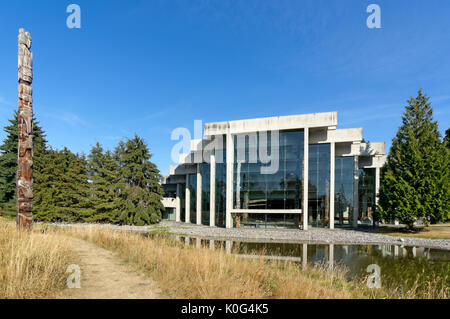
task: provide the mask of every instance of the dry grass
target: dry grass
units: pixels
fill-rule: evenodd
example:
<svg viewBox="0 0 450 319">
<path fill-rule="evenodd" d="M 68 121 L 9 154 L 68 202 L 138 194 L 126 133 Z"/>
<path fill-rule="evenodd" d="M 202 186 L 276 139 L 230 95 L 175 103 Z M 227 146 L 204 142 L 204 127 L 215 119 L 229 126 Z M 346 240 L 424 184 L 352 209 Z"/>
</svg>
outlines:
<svg viewBox="0 0 450 319">
<path fill-rule="evenodd" d="M 125 232 L 94 228 L 77 228 L 68 230 L 60 230 L 74 236 L 88 240 L 104 248 L 118 252 L 124 259 L 135 264 L 150 275 L 166 295 L 176 298 L 326 298 L 345 298 L 362 297 L 362 293 L 345 281 L 345 273 L 336 268 L 331 270 L 326 266 L 302 270 L 298 265 L 287 262 L 267 262 L 261 258 L 253 259 L 242 259 L 219 250 L 211 250 L 205 247 L 201 248 L 195 248 L 182 243 L 159 237 L 153 238 L 146 238 L 141 235 Z"/>
<path fill-rule="evenodd" d="M 450 239 L 450 224 L 441 224 L 431 225 L 417 232 L 411 233 L 398 231 L 398 230 L 390 228 L 378 228 L 377 232 L 385 235 L 405 237 L 425 238 L 434 239 Z"/>
<path fill-rule="evenodd" d="M 57 234 L 42 233 L 37 230 L 32 232 L 18 232 L 14 223 L 6 223 L 0 219 L 0 298 L 50 298 L 55 296 L 57 292 L 65 287 L 67 275 L 65 272 L 68 265 L 74 260 L 74 256 L 66 241 Z"/>
</svg>

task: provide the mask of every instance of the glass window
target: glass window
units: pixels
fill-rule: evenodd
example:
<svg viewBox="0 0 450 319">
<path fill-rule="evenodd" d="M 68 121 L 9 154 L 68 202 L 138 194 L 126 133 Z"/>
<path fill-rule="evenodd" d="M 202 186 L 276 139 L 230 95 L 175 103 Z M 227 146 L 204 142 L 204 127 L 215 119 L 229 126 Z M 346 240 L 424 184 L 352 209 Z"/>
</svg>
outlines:
<svg viewBox="0 0 450 319">
<path fill-rule="evenodd" d="M 196 222 L 196 202 L 197 178 L 196 174 L 189 174 L 189 180 L 190 200 L 190 222 L 195 224 Z"/>
<path fill-rule="evenodd" d="M 353 192 L 354 186 L 353 181 L 354 157 L 336 157 L 335 162 L 335 226 L 339 227 L 352 226 L 353 206 Z"/>
<path fill-rule="evenodd" d="M 201 223 L 204 225 L 209 225 L 210 215 L 209 216 L 210 210 L 210 164 L 201 164 L 202 182 L 202 201 L 201 205 L 202 209 L 202 218 Z"/>
<path fill-rule="evenodd" d="M 308 223 L 312 226 L 317 227 L 325 227 L 329 225 L 330 200 L 329 196 L 330 192 L 330 144 L 311 144 L 309 147 L 309 173 L 308 196 L 308 215 L 309 219 Z"/>
<path fill-rule="evenodd" d="M 303 131 L 283 131 L 278 134 L 279 140 L 279 160 L 278 171 L 273 174 L 261 174 L 261 167 L 269 165 L 261 163 L 259 159 L 259 133 L 256 134 L 256 145 L 249 145 L 251 139 L 247 136 L 243 139 L 239 139 L 234 135 L 235 156 L 234 171 L 233 204 L 236 209 L 300 209 L 302 201 L 301 196 L 303 160 L 303 151 L 304 135 Z M 245 149 L 246 158 L 242 161 L 237 162 L 237 151 Z M 267 132 L 268 147 L 266 147 L 270 153 L 271 134 Z M 250 159 L 257 157 L 258 163 L 250 163 Z M 241 143 L 244 139 L 245 143 Z"/>
</svg>

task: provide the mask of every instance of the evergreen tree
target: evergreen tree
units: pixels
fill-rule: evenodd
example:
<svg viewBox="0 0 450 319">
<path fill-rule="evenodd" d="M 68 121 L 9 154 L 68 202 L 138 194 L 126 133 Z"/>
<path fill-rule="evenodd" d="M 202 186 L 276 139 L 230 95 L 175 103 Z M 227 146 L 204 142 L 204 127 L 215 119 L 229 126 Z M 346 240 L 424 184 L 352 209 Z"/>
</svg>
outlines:
<svg viewBox="0 0 450 319">
<path fill-rule="evenodd" d="M 102 146 L 97 142 L 91 150 L 88 160 L 88 171 L 91 184 L 90 185 L 90 205 L 94 212 L 92 217 L 86 221 L 119 223 L 120 211 L 125 205 L 123 197 L 120 190 L 124 188 L 125 184 L 121 179 L 120 172 L 120 168 L 118 164 L 114 159 L 110 151 L 104 152 Z"/>
<path fill-rule="evenodd" d="M 402 118 L 402 124 L 392 142 L 386 165 L 382 170 L 379 206 L 382 218 L 390 220 L 397 219 L 401 222 L 406 224 L 408 228 L 413 228 L 414 221 L 418 218 L 428 218 L 433 222 L 444 221 L 448 212 L 448 187 L 444 184 L 448 184 L 448 159 L 445 155 L 440 139 L 437 122 L 433 120 L 433 110 L 427 98 L 420 89 L 416 98 L 410 97 Z"/>
<path fill-rule="evenodd" d="M 444 142 L 447 148 L 450 148 L 450 128 L 448 128 L 445 133 L 445 135 Z"/>
<path fill-rule="evenodd" d="M 12 215 L 16 214 L 16 201 L 15 197 L 16 187 L 17 156 L 18 148 L 18 129 L 17 112 L 15 110 L 13 119 L 9 120 L 10 124 L 3 128 L 7 135 L 1 146 L 0 144 L 0 205 L 7 214 Z M 45 133 L 34 117 L 33 119 L 33 149 L 34 161 L 33 165 L 34 175 L 34 189 L 39 189 L 39 182 L 36 186 L 36 176 L 38 176 L 42 166 L 40 160 L 41 156 L 46 150 L 46 137 Z"/>
<path fill-rule="evenodd" d="M 42 188 L 35 195 L 34 215 L 36 220 L 48 222 L 53 221 L 76 222 L 90 220 L 93 215 L 93 209 L 90 208 L 90 189 L 87 172 L 87 162 L 84 155 L 73 154 L 69 149 L 65 148 L 61 151 L 50 149 L 43 158 L 44 167 L 41 176 L 41 182 Z"/>
<path fill-rule="evenodd" d="M 161 185 L 159 184 L 160 176 L 159 171 L 154 163 L 150 162 L 151 156 L 147 145 L 143 139 L 135 135 L 134 139 L 129 139 L 125 142 L 121 141 L 115 150 L 114 156 L 120 166 L 121 176 L 125 186 L 121 193 L 125 199 L 125 203 L 120 216 L 120 221 L 125 224 L 142 225 L 161 221 L 161 215 L 164 208 L 161 201 L 163 192 Z"/>
</svg>

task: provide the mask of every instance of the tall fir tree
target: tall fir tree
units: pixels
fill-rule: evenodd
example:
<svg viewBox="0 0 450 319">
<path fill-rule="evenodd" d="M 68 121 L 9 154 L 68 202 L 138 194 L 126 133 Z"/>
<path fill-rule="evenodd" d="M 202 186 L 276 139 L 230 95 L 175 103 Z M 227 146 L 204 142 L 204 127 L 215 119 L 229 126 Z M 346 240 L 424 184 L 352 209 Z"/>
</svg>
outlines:
<svg viewBox="0 0 450 319">
<path fill-rule="evenodd" d="M 93 210 L 90 206 L 90 189 L 87 172 L 87 162 L 84 155 L 75 154 L 65 148 L 60 151 L 50 149 L 46 153 L 43 159 L 44 167 L 41 174 L 41 187 L 39 191 L 35 193 L 34 215 L 36 220 L 48 222 L 80 222 L 92 219 Z"/>
<path fill-rule="evenodd" d="M 15 208 L 16 204 L 15 194 L 16 190 L 17 155 L 18 143 L 18 132 L 17 111 L 15 111 L 13 118 L 9 120 L 10 124 L 3 128 L 7 135 L 0 147 L 0 205 L 7 215 L 14 215 L 16 210 Z M 34 161 L 33 165 L 34 181 L 34 189 L 39 189 L 39 174 L 42 167 L 41 163 L 41 159 L 46 150 L 46 135 L 39 123 L 34 117 L 33 120 L 33 149 Z"/>
<path fill-rule="evenodd" d="M 122 180 L 120 174 L 120 168 L 118 164 L 113 158 L 113 154 L 109 151 L 104 152 L 102 147 L 98 142 L 92 148 L 88 158 L 88 170 L 90 181 L 90 205 L 94 211 L 92 217 L 86 221 L 120 223 L 120 211 L 126 205 L 121 191 L 126 185 Z"/>
<path fill-rule="evenodd" d="M 121 175 L 125 185 L 122 193 L 125 199 L 125 205 L 119 218 L 123 224 L 128 224 L 141 225 L 159 222 L 161 219 L 161 215 L 164 208 L 161 201 L 163 192 L 161 185 L 159 184 L 160 176 L 159 171 L 154 163 L 150 162 L 151 156 L 147 145 L 143 139 L 135 135 L 133 139 L 129 139 L 125 142 L 121 141 L 115 150 L 114 156 L 120 167 Z"/>
<path fill-rule="evenodd" d="M 448 212 L 448 188 L 446 184 L 449 177 L 448 164 L 444 148 L 441 142 L 437 122 L 433 120 L 433 110 L 428 98 L 420 89 L 416 98 L 410 97 L 402 118 L 402 124 L 392 142 L 392 146 L 389 152 L 386 165 L 382 168 L 379 206 L 382 218 L 389 220 L 396 219 L 412 228 L 415 221 L 419 218 L 429 219 L 433 222 L 444 221 Z"/>
</svg>

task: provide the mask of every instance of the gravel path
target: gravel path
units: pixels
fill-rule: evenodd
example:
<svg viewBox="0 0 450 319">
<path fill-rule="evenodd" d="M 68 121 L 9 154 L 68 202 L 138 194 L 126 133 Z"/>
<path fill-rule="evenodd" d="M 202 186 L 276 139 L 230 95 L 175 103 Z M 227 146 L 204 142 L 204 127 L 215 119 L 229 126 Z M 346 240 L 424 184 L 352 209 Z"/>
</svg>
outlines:
<svg viewBox="0 0 450 319">
<path fill-rule="evenodd" d="M 328 229 L 313 228 L 306 231 L 293 229 L 260 229 L 242 228 L 238 229 L 234 228 L 230 229 L 221 228 L 179 223 L 168 221 L 164 221 L 159 224 L 168 228 L 169 232 L 177 234 L 184 234 L 188 236 L 221 239 L 232 239 L 242 241 L 249 241 L 253 242 L 260 241 L 286 242 L 295 243 L 300 242 L 304 243 L 341 244 L 382 244 L 437 248 L 450 250 L 450 240 L 434 239 L 427 239 L 407 237 L 398 237 L 372 233 L 365 231 L 361 231 L 341 229 L 336 229 L 332 230 Z"/>
<path fill-rule="evenodd" d="M 372 233 L 364 230 L 336 229 L 313 228 L 306 231 L 294 229 L 269 229 L 235 228 L 229 229 L 173 222 L 174 221 L 163 221 L 158 225 L 166 228 L 170 233 L 195 237 L 200 237 L 212 239 L 235 240 L 246 242 L 273 242 L 300 243 L 339 244 L 380 244 L 410 246 L 420 247 L 437 248 L 446 250 L 450 250 L 450 240 L 438 239 L 428 239 L 408 237 L 398 237 Z M 97 225 L 87 224 L 54 224 L 60 226 L 103 227 L 115 229 L 142 232 L 148 232 L 155 229 L 155 226 L 121 226 L 106 224 Z"/>
</svg>

